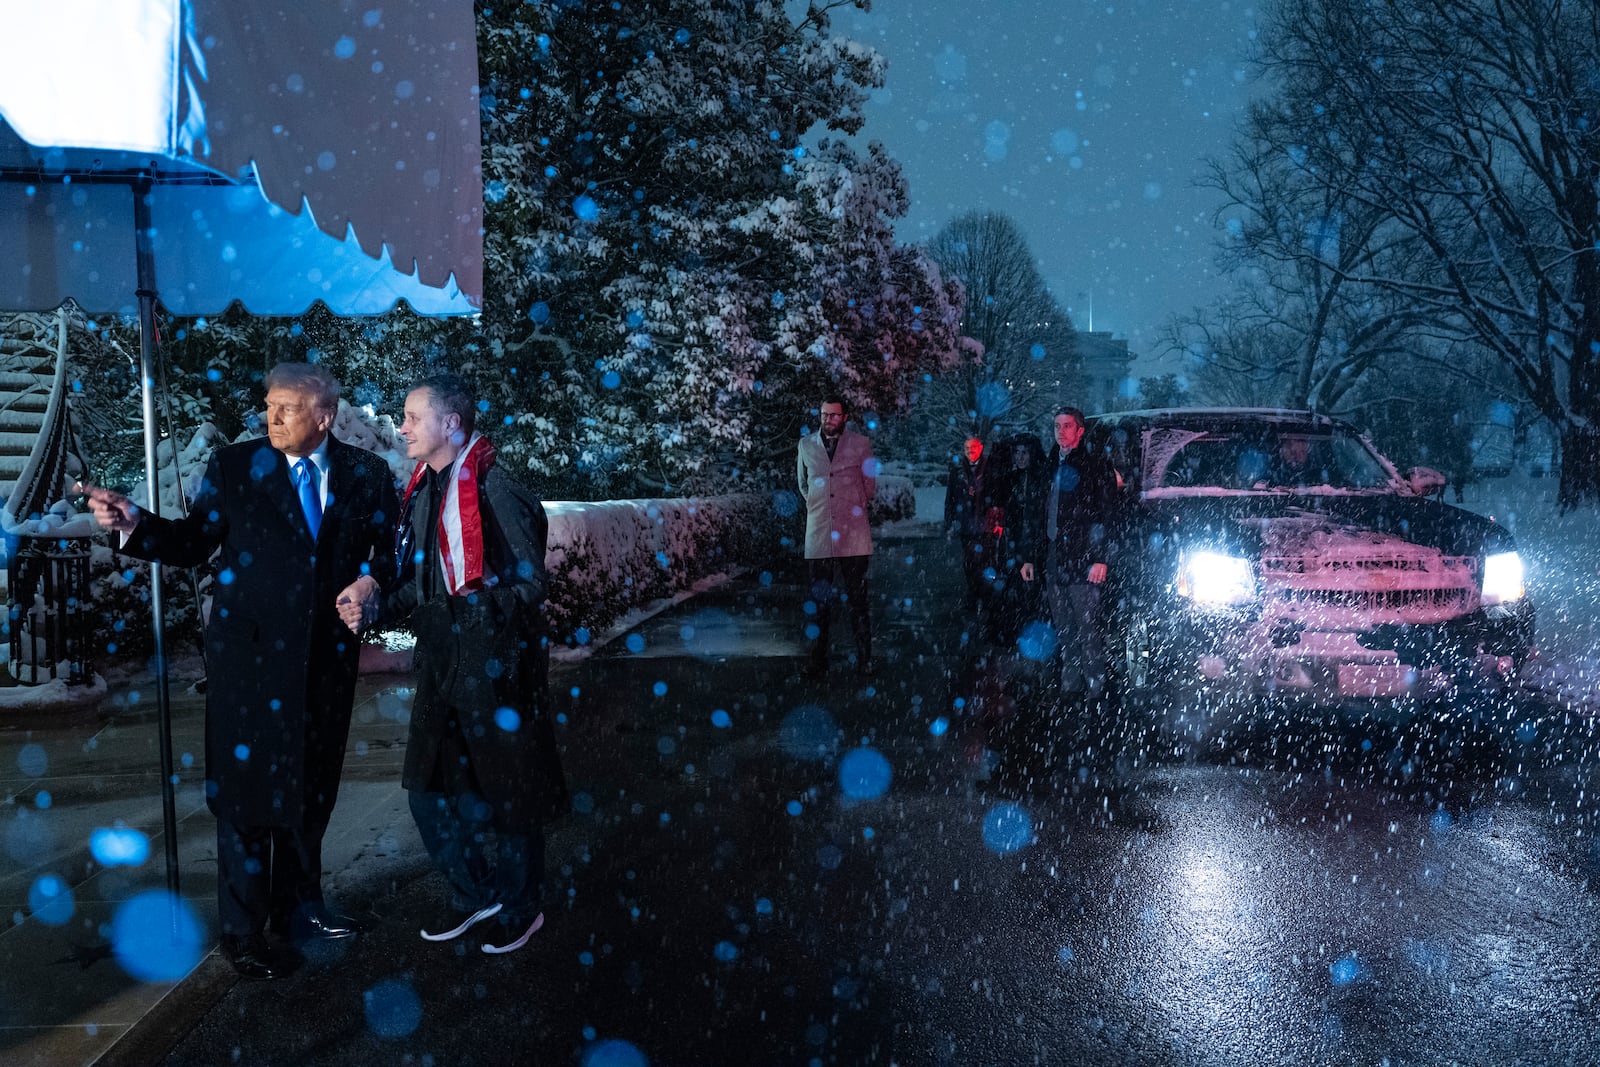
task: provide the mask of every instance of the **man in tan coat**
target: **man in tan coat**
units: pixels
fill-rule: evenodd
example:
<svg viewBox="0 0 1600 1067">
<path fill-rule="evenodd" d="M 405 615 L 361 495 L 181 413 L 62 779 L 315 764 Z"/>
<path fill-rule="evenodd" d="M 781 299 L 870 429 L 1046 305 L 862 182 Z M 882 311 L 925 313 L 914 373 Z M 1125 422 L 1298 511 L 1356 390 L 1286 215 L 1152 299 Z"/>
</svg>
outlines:
<svg viewBox="0 0 1600 1067">
<path fill-rule="evenodd" d="M 878 466 L 866 436 L 845 429 L 846 409 L 842 399 L 830 395 L 820 407 L 821 432 L 801 438 L 798 449 L 797 470 L 799 490 L 806 502 L 807 516 L 805 551 L 811 588 L 807 611 L 815 611 L 815 632 L 806 673 L 817 677 L 827 672 L 832 603 L 842 588 L 856 643 L 855 669 L 864 677 L 872 675 L 871 627 L 867 588 L 867 572 L 873 548 L 867 510 L 875 492 Z"/>
</svg>

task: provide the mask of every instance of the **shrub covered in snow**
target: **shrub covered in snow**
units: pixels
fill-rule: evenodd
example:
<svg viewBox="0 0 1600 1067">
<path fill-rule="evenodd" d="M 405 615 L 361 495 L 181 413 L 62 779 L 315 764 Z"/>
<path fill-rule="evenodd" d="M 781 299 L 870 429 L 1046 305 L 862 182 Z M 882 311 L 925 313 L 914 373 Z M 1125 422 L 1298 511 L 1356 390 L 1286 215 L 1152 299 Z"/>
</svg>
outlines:
<svg viewBox="0 0 1600 1067">
<path fill-rule="evenodd" d="M 876 479 L 876 495 L 869 506 L 869 519 L 873 524 L 913 518 L 915 514 L 915 492 L 913 480 L 905 475 L 882 474 Z"/>
<path fill-rule="evenodd" d="M 549 581 L 548 626 L 557 642 L 581 645 L 630 612 L 690 588 L 701 579 L 774 559 L 786 535 L 792 542 L 798 525 L 793 515 L 785 516 L 771 498 L 755 493 L 696 499 L 642 499 L 582 503 L 547 502 L 550 529 L 546 560 Z"/>
</svg>

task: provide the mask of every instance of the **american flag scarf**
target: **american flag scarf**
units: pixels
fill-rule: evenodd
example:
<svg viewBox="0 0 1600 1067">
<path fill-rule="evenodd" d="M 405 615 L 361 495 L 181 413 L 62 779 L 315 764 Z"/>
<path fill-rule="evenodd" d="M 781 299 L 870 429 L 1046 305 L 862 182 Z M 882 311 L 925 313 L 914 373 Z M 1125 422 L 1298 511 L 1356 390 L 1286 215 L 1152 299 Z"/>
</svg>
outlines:
<svg viewBox="0 0 1600 1067">
<path fill-rule="evenodd" d="M 447 594 L 456 596 L 483 588 L 484 541 L 479 491 L 481 479 L 493 464 L 495 453 L 493 446 L 486 438 L 474 433 L 465 450 L 452 465 L 452 473 L 439 514 L 438 543 Z M 425 476 L 427 464 L 419 463 L 413 473 L 405 493 L 403 515 L 410 517 L 413 496 Z M 402 538 L 409 533 L 410 523 L 405 520 L 400 527 Z"/>
</svg>

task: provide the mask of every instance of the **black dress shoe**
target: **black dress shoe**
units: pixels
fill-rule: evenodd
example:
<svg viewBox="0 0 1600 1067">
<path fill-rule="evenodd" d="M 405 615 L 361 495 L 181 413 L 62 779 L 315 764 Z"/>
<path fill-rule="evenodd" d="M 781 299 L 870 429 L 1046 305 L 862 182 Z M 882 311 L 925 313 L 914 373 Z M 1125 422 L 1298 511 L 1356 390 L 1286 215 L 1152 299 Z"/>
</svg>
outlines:
<svg viewBox="0 0 1600 1067">
<path fill-rule="evenodd" d="M 271 931 L 297 945 L 309 942 L 342 940 L 352 938 L 368 930 L 365 925 L 352 918 L 336 914 L 323 907 L 301 907 L 288 917 L 275 916 L 270 924 Z"/>
<path fill-rule="evenodd" d="M 289 974 L 294 968 L 294 963 L 272 948 L 263 936 L 259 933 L 245 936 L 223 935 L 220 944 L 221 951 L 241 977 L 252 980 L 270 980 Z"/>
</svg>

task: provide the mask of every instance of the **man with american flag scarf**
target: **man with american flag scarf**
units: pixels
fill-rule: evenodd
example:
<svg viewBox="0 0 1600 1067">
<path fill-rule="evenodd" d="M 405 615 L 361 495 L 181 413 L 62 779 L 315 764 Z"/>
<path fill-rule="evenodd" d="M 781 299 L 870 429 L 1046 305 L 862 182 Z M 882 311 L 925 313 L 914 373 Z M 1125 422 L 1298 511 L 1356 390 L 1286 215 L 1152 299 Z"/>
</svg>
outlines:
<svg viewBox="0 0 1600 1067">
<path fill-rule="evenodd" d="M 383 615 L 391 623 L 409 619 L 417 638 L 418 683 L 410 723 L 402 781 L 424 845 L 450 887 L 445 914 L 424 919 L 420 936 L 429 941 L 453 941 L 476 927 L 482 951 L 499 955 L 525 946 L 544 922 L 539 903 L 544 861 L 543 821 L 565 810 L 568 800 L 549 715 L 546 689 L 548 654 L 540 609 L 546 593 L 546 517 L 541 502 L 495 465 L 493 445 L 473 430 L 477 403 L 469 384 L 455 375 L 437 375 L 420 381 L 407 395 L 400 433 L 416 466 L 406 490 L 396 552 L 402 580 L 384 600 Z"/>
</svg>

